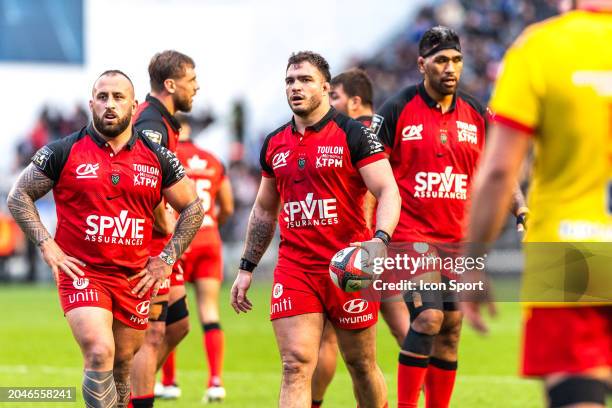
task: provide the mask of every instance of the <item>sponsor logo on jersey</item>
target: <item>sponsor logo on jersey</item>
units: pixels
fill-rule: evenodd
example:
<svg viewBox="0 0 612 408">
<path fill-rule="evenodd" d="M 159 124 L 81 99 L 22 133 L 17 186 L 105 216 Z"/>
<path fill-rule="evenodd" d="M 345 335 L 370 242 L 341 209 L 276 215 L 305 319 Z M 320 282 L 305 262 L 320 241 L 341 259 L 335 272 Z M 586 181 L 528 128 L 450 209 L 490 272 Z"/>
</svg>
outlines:
<svg viewBox="0 0 612 408">
<path fill-rule="evenodd" d="M 318 146 L 316 161 L 316 168 L 327 167 L 335 167 L 335 168 L 343 166 L 343 160 L 344 146 Z"/>
<path fill-rule="evenodd" d="M 361 313 L 366 310 L 368 306 L 368 302 L 364 299 L 356 298 L 358 299 L 353 299 L 348 301 L 344 303 L 343 308 L 345 312 L 353 314 L 357 314 Z"/>
<path fill-rule="evenodd" d="M 478 144 L 477 133 L 477 129 L 476 125 L 460 121 L 456 121 L 457 128 L 458 142 L 465 142 L 473 144 Z"/>
<path fill-rule="evenodd" d="M 79 165 L 76 169 L 77 179 L 89 179 L 98 178 L 97 171 L 99 169 L 99 165 L 100 164 L 97 163 L 93 164 L 83 164 Z"/>
<path fill-rule="evenodd" d="M 371 155 L 382 152 L 384 151 L 384 147 L 380 141 L 377 135 L 373 133 L 367 127 L 362 127 L 362 132 L 365 137 L 369 147 L 369 154 Z"/>
<path fill-rule="evenodd" d="M 414 197 L 417 198 L 431 198 L 452 199 L 467 200 L 467 192 L 468 176 L 465 174 L 453 173 L 453 166 L 447 166 L 444 172 L 418 172 L 415 176 L 416 183 Z"/>
<path fill-rule="evenodd" d="M 73 293 L 68 295 L 68 300 L 71 305 L 77 302 L 98 302 L 99 300 L 98 291 L 95 289 L 90 289 L 88 290 L 80 290 L 79 292 Z"/>
<path fill-rule="evenodd" d="M 340 317 L 339 319 L 339 323 L 342 324 L 353 324 L 362 323 L 370 321 L 374 319 L 373 313 L 369 313 L 369 314 L 357 316 L 344 317 Z"/>
<path fill-rule="evenodd" d="M 270 314 L 275 314 L 292 310 L 292 302 L 291 297 L 288 297 L 271 303 L 270 310 Z"/>
<path fill-rule="evenodd" d="M 287 165 L 287 161 L 288 157 L 290 154 L 290 150 L 288 150 L 288 151 L 275 154 L 272 159 L 272 168 L 273 170 Z"/>
<path fill-rule="evenodd" d="M 273 291 L 273 295 L 274 299 L 277 299 L 281 297 L 283 293 L 283 285 L 280 283 L 276 283 L 274 286 Z"/>
<path fill-rule="evenodd" d="M 144 325 L 148 323 L 148 317 L 143 318 L 139 317 L 136 316 L 132 314 L 129 320 L 132 322 L 137 324 L 138 325 Z"/>
<path fill-rule="evenodd" d="M 119 216 L 111 216 L 91 214 L 86 219 L 86 223 L 89 228 L 85 232 L 85 241 L 99 243 L 125 245 L 135 245 L 139 246 L 143 244 L 145 219 L 139 218 L 128 218 L 128 210 L 122 210 Z"/>
<path fill-rule="evenodd" d="M 32 162 L 37 165 L 40 169 L 45 168 L 45 167 L 49 159 L 53 154 L 53 152 L 49 147 L 45 146 L 44 146 L 36 152 L 36 153 L 32 159 Z"/>
<path fill-rule="evenodd" d="M 89 284 L 89 279 L 87 278 L 76 278 L 73 282 L 73 287 L 78 290 L 81 290 L 87 288 Z"/>
<path fill-rule="evenodd" d="M 418 124 L 420 125 L 409 125 L 403 128 L 402 133 L 402 141 L 407 141 L 422 140 L 423 124 Z"/>
<path fill-rule="evenodd" d="M 150 309 L 150 302 L 148 299 L 137 304 L 135 309 L 137 313 L 143 316 L 148 316 Z"/>
<path fill-rule="evenodd" d="M 133 186 L 144 186 L 152 188 L 156 188 L 157 186 L 160 174 L 160 169 L 157 167 L 148 165 L 140 164 L 133 164 L 134 175 L 133 176 Z"/>
<path fill-rule="evenodd" d="M 153 130 L 142 130 L 142 133 L 150 140 L 154 143 L 161 145 L 162 141 L 162 135 L 160 132 Z"/>
<path fill-rule="evenodd" d="M 374 114 L 370 125 L 370 130 L 374 135 L 378 135 L 384 121 L 384 117 L 380 115 L 376 114 Z"/>
<path fill-rule="evenodd" d="M 286 202 L 283 207 L 284 215 L 284 219 L 287 228 L 294 228 L 312 226 L 325 226 L 338 224 L 337 201 L 335 198 L 320 199 L 314 199 L 314 193 L 308 193 L 304 200 Z"/>
</svg>

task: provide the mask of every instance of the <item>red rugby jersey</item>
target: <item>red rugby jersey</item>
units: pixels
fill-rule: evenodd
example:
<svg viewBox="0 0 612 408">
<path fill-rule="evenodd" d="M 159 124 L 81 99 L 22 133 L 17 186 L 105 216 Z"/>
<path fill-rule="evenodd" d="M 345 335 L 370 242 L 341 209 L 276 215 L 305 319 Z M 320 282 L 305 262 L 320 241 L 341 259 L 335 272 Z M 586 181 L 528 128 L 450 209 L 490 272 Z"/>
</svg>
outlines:
<svg viewBox="0 0 612 408">
<path fill-rule="evenodd" d="M 175 156 L 165 148 L 152 143 L 145 137 L 135 131 L 125 148 L 116 154 L 91 125 L 80 131 L 41 148 L 32 159 L 32 163 L 54 182 L 53 192 L 56 204 L 57 224 L 55 239 L 64 252 L 82 261 L 95 270 L 131 274 L 139 272 L 145 265 L 149 256 L 149 243 L 151 236 L 154 209 L 161 199 L 163 190 L 183 178 L 185 174 L 183 167 Z"/>
<path fill-rule="evenodd" d="M 319 123 L 307 128 L 304 135 L 300 134 L 292 120 L 267 136 L 261 150 L 260 161 L 264 177 L 274 177 L 281 200 L 282 207 L 278 218 L 281 236 L 278 265 L 278 269 L 297 270 L 316 273 L 326 273 L 331 257 L 338 251 L 353 242 L 371 239 L 371 231 L 367 230 L 363 210 L 363 199 L 367 189 L 358 171 L 360 167 L 386 158 L 383 147 L 377 137 L 357 121 L 351 119 L 332 108 Z"/>
<path fill-rule="evenodd" d="M 463 238 L 471 184 L 484 146 L 486 125 L 486 109 L 471 96 L 461 91 L 456 94 L 449 111 L 443 114 L 435 101 L 427 94 L 423 83 L 407 88 L 389 99 L 373 118 L 371 130 L 378 135 L 390 154 L 390 162 L 402 197 L 402 209 L 400 219 L 393 236 L 393 241 L 457 242 Z"/>
<path fill-rule="evenodd" d="M 220 242 L 220 238 L 216 214 L 216 199 L 221 183 L 225 180 L 226 176 L 225 170 L 223 164 L 212 154 L 198 147 L 192 141 L 188 140 L 183 142 L 179 142 L 176 154 L 183 165 L 188 176 L 194 181 L 197 194 L 201 200 L 205 213 L 202 225 L 192 242 L 190 248 L 212 245 Z"/>
<path fill-rule="evenodd" d="M 139 130 L 153 142 L 166 148 L 172 152 L 176 152 L 180 129 L 180 123 L 166 108 L 158 99 L 148 94 L 144 103 L 140 104 L 133 118 L 134 126 Z M 172 236 L 172 234 L 163 234 L 154 229 L 150 246 L 152 254 L 156 255 L 160 253 Z"/>
</svg>

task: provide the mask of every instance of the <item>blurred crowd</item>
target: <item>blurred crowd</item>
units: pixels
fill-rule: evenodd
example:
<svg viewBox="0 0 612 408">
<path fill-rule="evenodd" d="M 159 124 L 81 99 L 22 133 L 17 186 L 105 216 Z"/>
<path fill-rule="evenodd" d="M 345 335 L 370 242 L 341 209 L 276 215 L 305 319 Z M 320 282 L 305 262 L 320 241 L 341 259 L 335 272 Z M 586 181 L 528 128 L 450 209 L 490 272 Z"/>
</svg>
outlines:
<svg viewBox="0 0 612 408">
<path fill-rule="evenodd" d="M 379 106 L 384 100 L 404 87 L 422 80 L 415 65 L 418 55 L 418 40 L 429 27 L 440 24 L 454 28 L 460 34 L 465 63 L 460 86 L 484 103 L 488 102 L 493 82 L 504 52 L 525 26 L 557 14 L 569 3 L 565 0 L 438 0 L 422 8 L 405 24 L 405 28 L 396 34 L 375 52 L 364 59 L 354 58 L 347 62 L 345 68 L 358 66 L 365 69 L 372 78 L 375 88 L 375 107 Z M 248 107 L 238 99 L 231 105 L 229 118 L 224 120 L 227 134 L 231 134 L 230 153 L 225 165 L 233 187 L 235 199 L 235 214 L 221 230 L 223 239 L 234 255 L 240 251 L 250 210 L 257 192 L 260 176 L 258 156 L 264 133 L 253 136 L 253 130 L 247 128 Z M 16 147 L 14 174 L 27 165 L 34 152 L 45 144 L 78 130 L 88 122 L 89 114 L 85 106 L 76 106 L 72 111 L 64 112 L 44 107 L 29 132 Z M 7 188 L 0 185 L 0 280 L 8 278 L 4 265 L 11 255 L 20 254 L 25 263 L 22 269 L 27 280 L 34 280 L 37 274 L 36 267 L 39 262 L 36 249 L 26 242 L 8 215 L 5 203 Z M 190 117 L 194 138 L 206 132 L 209 125 L 216 121 L 215 115 L 210 112 L 201 112 Z M 46 197 L 48 215 L 52 220 L 54 211 L 51 197 Z M 516 234 L 508 234 L 512 246 L 517 247 Z M 39 207 L 46 205 L 44 199 Z"/>
<path fill-rule="evenodd" d="M 364 59 L 353 59 L 348 66 L 359 66 L 367 71 L 375 84 L 375 107 L 402 88 L 421 80 L 416 64 L 418 56 L 418 42 L 423 33 L 429 28 L 438 24 L 447 26 L 456 30 L 460 36 L 464 58 L 464 69 L 460 87 L 484 103 L 488 101 L 499 64 L 506 50 L 525 26 L 557 14 L 564 5 L 564 0 L 443 0 L 421 8 L 412 21 L 387 44 L 379 49 L 376 53 Z"/>
</svg>

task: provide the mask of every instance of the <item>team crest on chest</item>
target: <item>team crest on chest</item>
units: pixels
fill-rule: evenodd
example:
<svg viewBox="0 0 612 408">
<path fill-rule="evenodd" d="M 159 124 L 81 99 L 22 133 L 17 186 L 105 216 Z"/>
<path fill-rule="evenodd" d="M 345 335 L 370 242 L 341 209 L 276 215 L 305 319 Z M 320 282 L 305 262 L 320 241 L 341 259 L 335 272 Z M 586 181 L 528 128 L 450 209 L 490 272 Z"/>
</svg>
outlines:
<svg viewBox="0 0 612 408">
<path fill-rule="evenodd" d="M 306 162 L 306 158 L 304 156 L 300 156 L 297 161 L 299 170 L 303 170 L 305 168 Z"/>
<path fill-rule="evenodd" d="M 120 175 L 115 173 L 113 174 L 111 174 L 111 181 L 113 185 L 117 185 L 119 183 L 120 179 Z"/>
</svg>

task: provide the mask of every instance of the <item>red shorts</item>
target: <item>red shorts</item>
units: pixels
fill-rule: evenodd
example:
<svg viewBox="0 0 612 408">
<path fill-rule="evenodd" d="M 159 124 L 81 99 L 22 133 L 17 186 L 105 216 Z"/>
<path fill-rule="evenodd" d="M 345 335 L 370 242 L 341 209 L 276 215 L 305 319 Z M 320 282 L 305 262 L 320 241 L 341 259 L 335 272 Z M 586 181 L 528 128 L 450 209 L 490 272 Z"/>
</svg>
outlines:
<svg viewBox="0 0 612 408">
<path fill-rule="evenodd" d="M 543 376 L 555 373 L 578 373 L 594 367 L 607 366 L 612 367 L 612 306 L 578 306 L 576 307 L 552 307 L 548 308 L 538 307 L 528 309 L 525 324 L 523 362 L 522 370 L 524 375 L 531 376 Z"/>
<path fill-rule="evenodd" d="M 335 286 L 328 273 L 309 273 L 293 270 L 281 270 L 277 268 L 274 272 L 274 279 L 271 299 L 270 314 L 270 320 L 310 313 L 325 313 L 335 327 L 352 330 L 373 326 L 377 321 L 379 307 L 380 303 L 364 299 L 359 292 L 347 293 Z"/>
<path fill-rule="evenodd" d="M 188 249 L 181 258 L 184 276 L 185 281 L 192 282 L 198 279 L 211 278 L 219 280 L 223 280 L 222 265 L 222 248 L 221 243 L 206 246 L 202 246 Z"/>
<path fill-rule="evenodd" d="M 150 293 L 141 299 L 131 293 L 132 288 L 138 283 L 138 279 L 128 281 L 127 276 L 121 273 L 106 273 L 98 272 L 82 267 L 85 276 L 74 281 L 63 273 L 59 273 L 60 279 L 58 287 L 60 301 L 64 314 L 73 309 L 80 307 L 99 307 L 111 311 L 114 318 L 135 329 L 143 330 L 147 328 L 150 305 Z"/>
<path fill-rule="evenodd" d="M 184 266 L 181 261 L 180 259 L 174 266 L 170 278 L 170 287 L 179 286 L 183 286 L 184 284 Z"/>
</svg>

